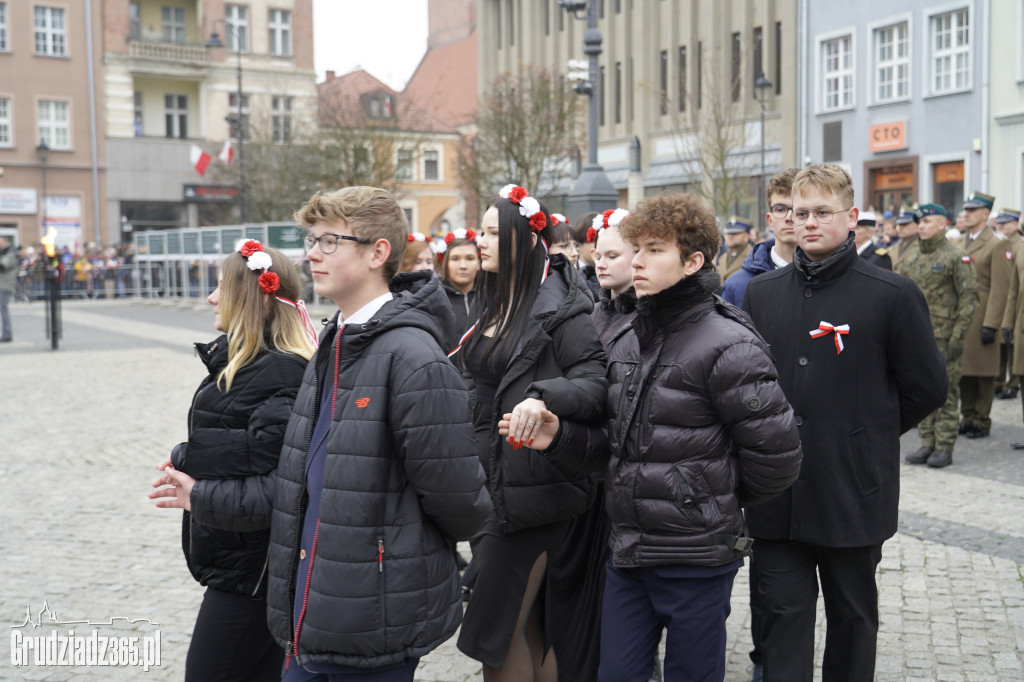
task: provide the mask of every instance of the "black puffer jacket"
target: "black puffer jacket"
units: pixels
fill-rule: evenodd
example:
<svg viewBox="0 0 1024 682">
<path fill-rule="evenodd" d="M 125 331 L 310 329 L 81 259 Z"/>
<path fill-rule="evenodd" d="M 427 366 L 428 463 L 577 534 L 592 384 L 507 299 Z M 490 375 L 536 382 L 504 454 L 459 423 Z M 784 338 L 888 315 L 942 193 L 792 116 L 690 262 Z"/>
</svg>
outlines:
<svg viewBox="0 0 1024 682">
<path fill-rule="evenodd" d="M 209 370 L 196 393 L 189 414 L 189 441 L 177 445 L 172 454 L 172 463 L 175 468 L 197 479 L 191 498 L 194 513 L 184 512 L 182 544 L 188 566 L 195 579 L 203 585 L 231 593 L 261 595 L 267 590 L 263 579 L 269 542 L 269 520 L 244 532 L 216 528 L 202 523 L 203 510 L 217 510 L 233 506 L 235 500 L 219 482 L 269 475 L 277 466 L 285 430 L 307 361 L 298 355 L 273 352 L 264 353 L 236 373 L 230 390 L 226 394 L 216 387 L 216 377 L 228 362 L 228 343 L 226 334 L 209 344 L 195 343 L 196 351 Z"/>
<path fill-rule="evenodd" d="M 612 342 L 622 334 L 624 329 L 629 327 L 635 317 L 637 298 L 633 287 L 629 287 L 626 291 L 613 299 L 608 289 L 602 289 L 595 306 L 592 318 L 602 344 L 605 349 L 610 349 Z"/>
<path fill-rule="evenodd" d="M 797 478 L 801 460 L 799 435 L 792 410 L 779 385 L 775 368 L 767 347 L 740 310 L 710 293 L 719 287 L 719 276 L 712 270 L 704 270 L 667 289 L 639 301 L 633 327 L 636 335 L 623 335 L 613 347 L 609 365 L 610 388 L 608 400 L 613 419 L 609 426 L 611 458 L 608 464 L 606 506 L 612 523 L 611 544 L 614 565 L 622 567 L 666 564 L 723 565 L 747 553 L 738 539 L 745 535 L 741 506 L 764 502 L 785 490 Z M 566 423 L 549 455 L 571 465 L 602 451 L 601 434 Z"/>
<path fill-rule="evenodd" d="M 608 383 L 605 375 L 607 358 L 590 317 L 593 301 L 578 271 L 565 258 L 553 257 L 549 276 L 540 288 L 532 309 L 530 323 L 504 373 L 495 395 L 492 412 L 492 425 L 529 395 L 543 400 L 549 410 L 563 418 L 587 424 L 601 424 L 605 417 L 605 400 Z M 527 448 L 515 451 L 494 428 L 490 444 L 491 457 L 488 468 L 488 484 L 500 528 L 506 533 L 571 519 L 585 512 L 592 501 L 597 479 L 591 472 L 567 476 L 540 452 Z"/>
<path fill-rule="evenodd" d="M 454 324 L 445 344 L 442 348 L 446 353 L 451 351 L 457 346 L 458 342 L 474 321 L 473 308 L 476 298 L 476 292 L 472 290 L 466 294 L 449 283 L 443 283 L 444 289 L 449 301 L 454 317 Z"/>
<path fill-rule="evenodd" d="M 296 575 L 306 496 L 306 461 L 323 381 L 337 332 L 337 318 L 329 323 L 321 337 L 320 347 L 305 374 L 288 428 L 275 482 L 269 574 L 268 615 L 271 631 L 280 645 L 301 664 L 327 662 L 360 667 L 378 667 L 427 654 L 452 635 L 463 617 L 458 576 L 450 541 L 472 537 L 483 525 L 492 510 L 474 443 L 468 392 L 441 347 L 451 321 L 451 310 L 438 278 L 414 272 L 397 275 L 392 284 L 394 296 L 365 324 L 346 324 L 340 337 L 340 367 L 334 420 L 328 432 L 323 494 L 308 594 L 296 594 Z M 297 600 L 306 605 L 297 640 L 293 606 Z"/>
</svg>

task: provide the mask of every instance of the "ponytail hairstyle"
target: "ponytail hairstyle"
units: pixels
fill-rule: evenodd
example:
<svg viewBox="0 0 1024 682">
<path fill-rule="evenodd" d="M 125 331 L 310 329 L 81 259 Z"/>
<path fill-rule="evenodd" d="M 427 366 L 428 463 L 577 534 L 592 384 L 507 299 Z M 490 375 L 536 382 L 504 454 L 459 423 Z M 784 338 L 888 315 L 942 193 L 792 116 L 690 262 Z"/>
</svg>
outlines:
<svg viewBox="0 0 1024 682">
<path fill-rule="evenodd" d="M 268 272 L 275 274 L 280 287 L 270 294 L 266 292 L 266 273 L 262 274 L 250 268 L 247 257 L 237 250 L 225 258 L 221 267 L 221 290 L 220 309 L 221 321 L 228 338 L 228 362 L 217 378 L 217 386 L 223 392 L 229 392 L 236 373 L 257 359 L 264 352 L 292 353 L 308 360 L 312 357 L 314 349 L 298 311 L 293 305 L 300 299 L 300 280 L 296 268 L 284 254 L 272 247 L 262 247 L 262 251 L 269 256 L 271 263 Z"/>
</svg>

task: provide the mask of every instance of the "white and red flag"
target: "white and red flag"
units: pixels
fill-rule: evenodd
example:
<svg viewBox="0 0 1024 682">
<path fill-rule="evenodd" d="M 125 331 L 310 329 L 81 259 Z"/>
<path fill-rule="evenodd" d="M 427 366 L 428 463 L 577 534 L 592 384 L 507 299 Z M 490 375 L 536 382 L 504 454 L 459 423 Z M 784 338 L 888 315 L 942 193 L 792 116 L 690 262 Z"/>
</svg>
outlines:
<svg viewBox="0 0 1024 682">
<path fill-rule="evenodd" d="M 192 144 L 190 151 L 190 160 L 193 165 L 200 176 L 204 176 L 207 169 L 212 160 L 212 156 L 197 145 Z"/>
<path fill-rule="evenodd" d="M 233 148 L 230 140 L 226 139 L 223 144 L 218 156 L 221 161 L 226 164 L 230 164 L 233 159 Z"/>
</svg>

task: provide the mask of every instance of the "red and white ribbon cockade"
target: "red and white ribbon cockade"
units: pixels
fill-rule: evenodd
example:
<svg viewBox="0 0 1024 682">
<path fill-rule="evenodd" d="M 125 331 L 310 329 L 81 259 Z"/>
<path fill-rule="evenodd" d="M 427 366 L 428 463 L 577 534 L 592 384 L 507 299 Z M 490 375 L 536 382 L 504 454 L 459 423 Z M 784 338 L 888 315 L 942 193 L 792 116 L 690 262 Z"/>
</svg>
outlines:
<svg viewBox="0 0 1024 682">
<path fill-rule="evenodd" d="M 850 334 L 850 328 L 849 324 L 835 325 L 825 321 L 820 321 L 818 329 L 809 332 L 812 338 L 818 338 L 834 332 L 834 338 L 837 354 L 841 353 L 844 349 L 844 344 L 841 336 Z"/>
</svg>

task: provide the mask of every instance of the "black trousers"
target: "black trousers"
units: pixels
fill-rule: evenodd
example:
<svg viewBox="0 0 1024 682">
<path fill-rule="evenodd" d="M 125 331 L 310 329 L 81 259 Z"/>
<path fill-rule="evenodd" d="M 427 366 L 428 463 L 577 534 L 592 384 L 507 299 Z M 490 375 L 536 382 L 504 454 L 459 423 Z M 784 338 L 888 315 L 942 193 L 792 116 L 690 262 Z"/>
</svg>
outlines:
<svg viewBox="0 0 1024 682">
<path fill-rule="evenodd" d="M 186 682 L 208 682 L 215 680 L 222 682 L 277 682 L 280 678 L 285 655 L 268 630 L 265 601 L 208 588 L 204 595 L 187 655 L 185 678 Z"/>
<path fill-rule="evenodd" d="M 874 572 L 881 557 L 881 544 L 855 548 L 827 548 L 792 542 L 755 541 L 753 561 L 759 565 L 758 590 L 763 611 L 761 625 L 760 642 L 765 682 L 811 682 L 813 677 L 815 622 L 819 574 L 827 621 L 825 649 L 822 670 L 822 682 L 873 682 L 878 627 L 877 588 Z"/>
</svg>

